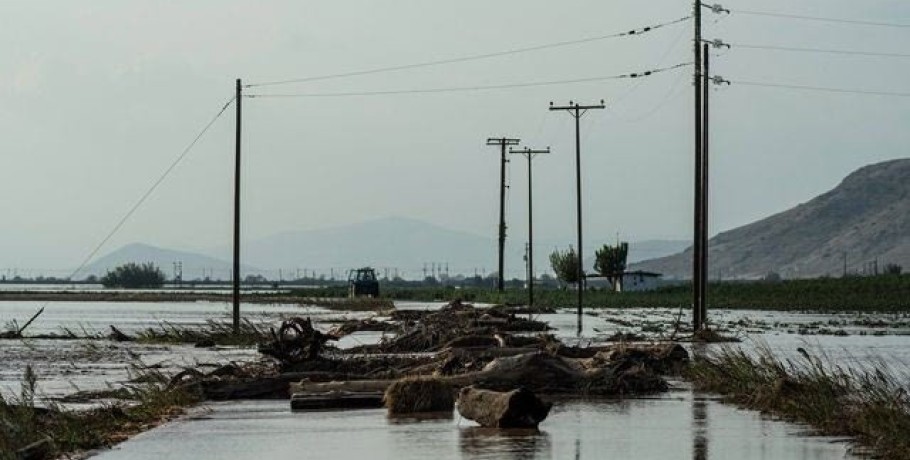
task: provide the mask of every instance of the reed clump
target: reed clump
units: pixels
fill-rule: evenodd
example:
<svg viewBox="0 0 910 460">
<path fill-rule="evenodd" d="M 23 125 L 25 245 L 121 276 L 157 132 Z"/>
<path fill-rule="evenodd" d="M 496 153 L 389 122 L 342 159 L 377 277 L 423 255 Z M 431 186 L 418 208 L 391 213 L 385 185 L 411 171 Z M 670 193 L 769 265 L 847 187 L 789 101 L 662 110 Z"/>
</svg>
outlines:
<svg viewBox="0 0 910 460">
<path fill-rule="evenodd" d="M 156 327 L 147 329 L 138 333 L 136 338 L 138 342 L 151 343 L 161 343 L 178 344 L 191 343 L 200 346 L 228 345 L 241 346 L 253 346 L 270 338 L 269 324 L 265 323 L 261 324 L 254 323 L 248 319 L 243 319 L 240 323 L 239 333 L 235 335 L 232 322 L 227 321 L 209 320 L 204 324 L 197 326 L 185 326 L 163 321 Z"/>
<path fill-rule="evenodd" d="M 849 436 L 871 449 L 877 456 L 890 459 L 910 459 L 910 397 L 907 390 L 907 376 L 897 373 L 880 360 L 870 363 L 852 362 L 848 367 L 837 363 L 831 358 L 815 356 L 802 349 L 800 358 L 795 360 L 777 358 L 766 346 L 760 346 L 755 354 L 739 349 L 727 348 L 704 357 L 697 358 L 687 372 L 687 376 L 698 389 L 717 393 L 742 406 L 813 426 L 823 435 Z"/>
<path fill-rule="evenodd" d="M 183 389 L 169 386 L 160 382 L 167 379 L 150 376 L 139 380 L 147 383 L 130 385 L 126 390 L 130 394 L 123 396 L 130 400 L 130 404 L 118 403 L 106 404 L 87 410 L 70 410 L 55 404 L 40 405 L 37 399 L 36 392 L 37 377 L 31 368 L 27 366 L 21 387 L 21 394 L 13 398 L 0 398 L 0 459 L 39 458 L 54 458 L 63 455 L 113 445 L 137 433 L 148 429 L 173 418 L 182 413 L 185 407 L 199 402 L 199 396 Z"/>
<path fill-rule="evenodd" d="M 422 413 L 452 411 L 454 407 L 454 391 L 452 386 L 438 378 L 428 377 L 406 377 L 391 384 L 387 389 L 384 395 L 384 401 L 390 415 L 398 415 Z"/>
<path fill-rule="evenodd" d="M 358 297 L 354 298 L 324 298 L 305 297 L 295 300 L 302 305 L 316 306 L 335 311 L 377 312 L 386 313 L 396 310 L 393 301 L 385 298 Z"/>
</svg>

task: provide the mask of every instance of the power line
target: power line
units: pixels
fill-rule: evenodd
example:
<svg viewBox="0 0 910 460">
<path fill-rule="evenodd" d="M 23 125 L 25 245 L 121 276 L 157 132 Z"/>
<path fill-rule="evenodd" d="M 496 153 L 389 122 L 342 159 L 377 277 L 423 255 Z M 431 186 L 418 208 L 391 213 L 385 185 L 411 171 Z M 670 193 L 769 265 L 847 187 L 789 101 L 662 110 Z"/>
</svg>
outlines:
<svg viewBox="0 0 910 460">
<path fill-rule="evenodd" d="M 856 94 L 877 96 L 910 97 L 910 92 L 899 92 L 881 91 L 828 87 L 824 87 L 805 85 L 787 84 L 760 82 L 737 80 L 730 80 L 731 83 L 740 85 L 749 86 L 786 89 L 833 93 Z"/>
<path fill-rule="evenodd" d="M 88 255 L 79 266 L 69 277 L 70 280 L 75 277 L 113 236 L 118 232 L 127 221 L 163 182 L 166 178 L 184 159 L 203 136 L 223 114 L 235 99 L 235 97 L 231 97 L 216 114 L 184 149 L 181 153 L 141 197 L 118 222 L 112 229 Z"/>
<path fill-rule="evenodd" d="M 447 59 L 430 61 L 341 73 L 291 79 L 248 84 L 244 87 L 257 87 L 309 82 L 398 71 L 480 60 L 568 46 L 630 36 L 639 36 L 658 29 L 687 21 L 692 17 L 687 16 L 675 20 L 623 32 L 545 44 L 496 52 L 472 55 Z"/>
<path fill-rule="evenodd" d="M 891 23 L 883 22 L 867 21 L 846 19 L 825 17 L 821 17 L 802 15 L 772 12 L 757 11 L 733 9 L 732 12 L 740 14 L 749 15 L 802 20 L 833 23 L 856 25 L 884 27 L 897 28 L 910 28 L 910 24 Z"/>
<path fill-rule="evenodd" d="M 677 65 L 641 72 L 629 73 L 617 75 L 591 77 L 574 79 L 521 83 L 459 87 L 450 87 L 419 89 L 391 90 L 355 92 L 313 93 L 279 94 L 253 94 L 244 96 L 251 98 L 309 98 L 332 97 L 357 97 L 416 94 L 463 92 L 510 89 L 550 86 L 566 84 L 573 84 L 622 79 L 630 79 L 641 78 L 691 65 L 691 63 L 682 63 Z"/>
<path fill-rule="evenodd" d="M 910 54 L 898 53 L 875 52 L 863 51 L 816 48 L 790 47 L 784 46 L 762 45 L 736 44 L 729 44 L 734 47 L 746 49 L 769 50 L 795 52 L 818 53 L 865 56 L 880 57 L 910 58 Z"/>
</svg>

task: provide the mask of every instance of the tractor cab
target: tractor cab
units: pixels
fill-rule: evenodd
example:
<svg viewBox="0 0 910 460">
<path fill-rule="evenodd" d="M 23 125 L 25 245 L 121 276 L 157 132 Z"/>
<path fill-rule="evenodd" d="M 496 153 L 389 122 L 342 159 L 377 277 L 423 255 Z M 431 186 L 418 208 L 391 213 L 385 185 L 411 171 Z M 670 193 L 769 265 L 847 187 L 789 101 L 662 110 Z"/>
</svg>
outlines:
<svg viewBox="0 0 910 460">
<path fill-rule="evenodd" d="M 369 267 L 366 267 L 349 271 L 349 297 L 359 297 L 363 296 L 374 297 L 379 297 L 379 283 L 374 269 Z"/>
</svg>

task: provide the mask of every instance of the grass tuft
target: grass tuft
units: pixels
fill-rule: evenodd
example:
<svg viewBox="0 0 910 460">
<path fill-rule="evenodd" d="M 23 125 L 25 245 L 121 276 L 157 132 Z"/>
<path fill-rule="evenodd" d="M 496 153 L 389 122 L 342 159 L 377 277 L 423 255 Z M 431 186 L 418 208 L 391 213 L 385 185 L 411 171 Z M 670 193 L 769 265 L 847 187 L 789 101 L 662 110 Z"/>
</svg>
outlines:
<svg viewBox="0 0 910 460">
<path fill-rule="evenodd" d="M 825 435 L 853 437 L 883 458 L 903 460 L 910 459 L 910 399 L 907 392 L 906 376 L 897 374 L 880 361 L 871 365 L 858 363 L 845 367 L 824 356 L 817 357 L 800 348 L 801 358 L 797 360 L 783 360 L 776 358 L 767 346 L 761 346 L 754 355 L 740 349 L 727 348 L 695 360 L 686 375 L 698 389 L 717 393 L 742 406 L 813 426 Z"/>
</svg>

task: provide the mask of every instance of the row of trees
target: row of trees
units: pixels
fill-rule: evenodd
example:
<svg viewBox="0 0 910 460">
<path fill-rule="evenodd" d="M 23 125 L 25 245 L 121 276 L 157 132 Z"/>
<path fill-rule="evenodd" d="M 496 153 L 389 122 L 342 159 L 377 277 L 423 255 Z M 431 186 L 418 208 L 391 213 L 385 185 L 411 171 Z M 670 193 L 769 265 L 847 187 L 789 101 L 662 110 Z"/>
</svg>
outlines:
<svg viewBox="0 0 910 460">
<path fill-rule="evenodd" d="M 627 267 L 628 247 L 628 242 L 621 242 L 614 246 L 606 245 L 595 251 L 594 271 L 598 274 L 606 278 L 616 291 L 621 291 L 623 275 Z M 579 256 L 571 244 L 568 250 L 564 251 L 556 250 L 550 254 L 551 267 L 559 280 L 567 284 L 578 284 L 583 276 L 579 271 Z"/>
</svg>

